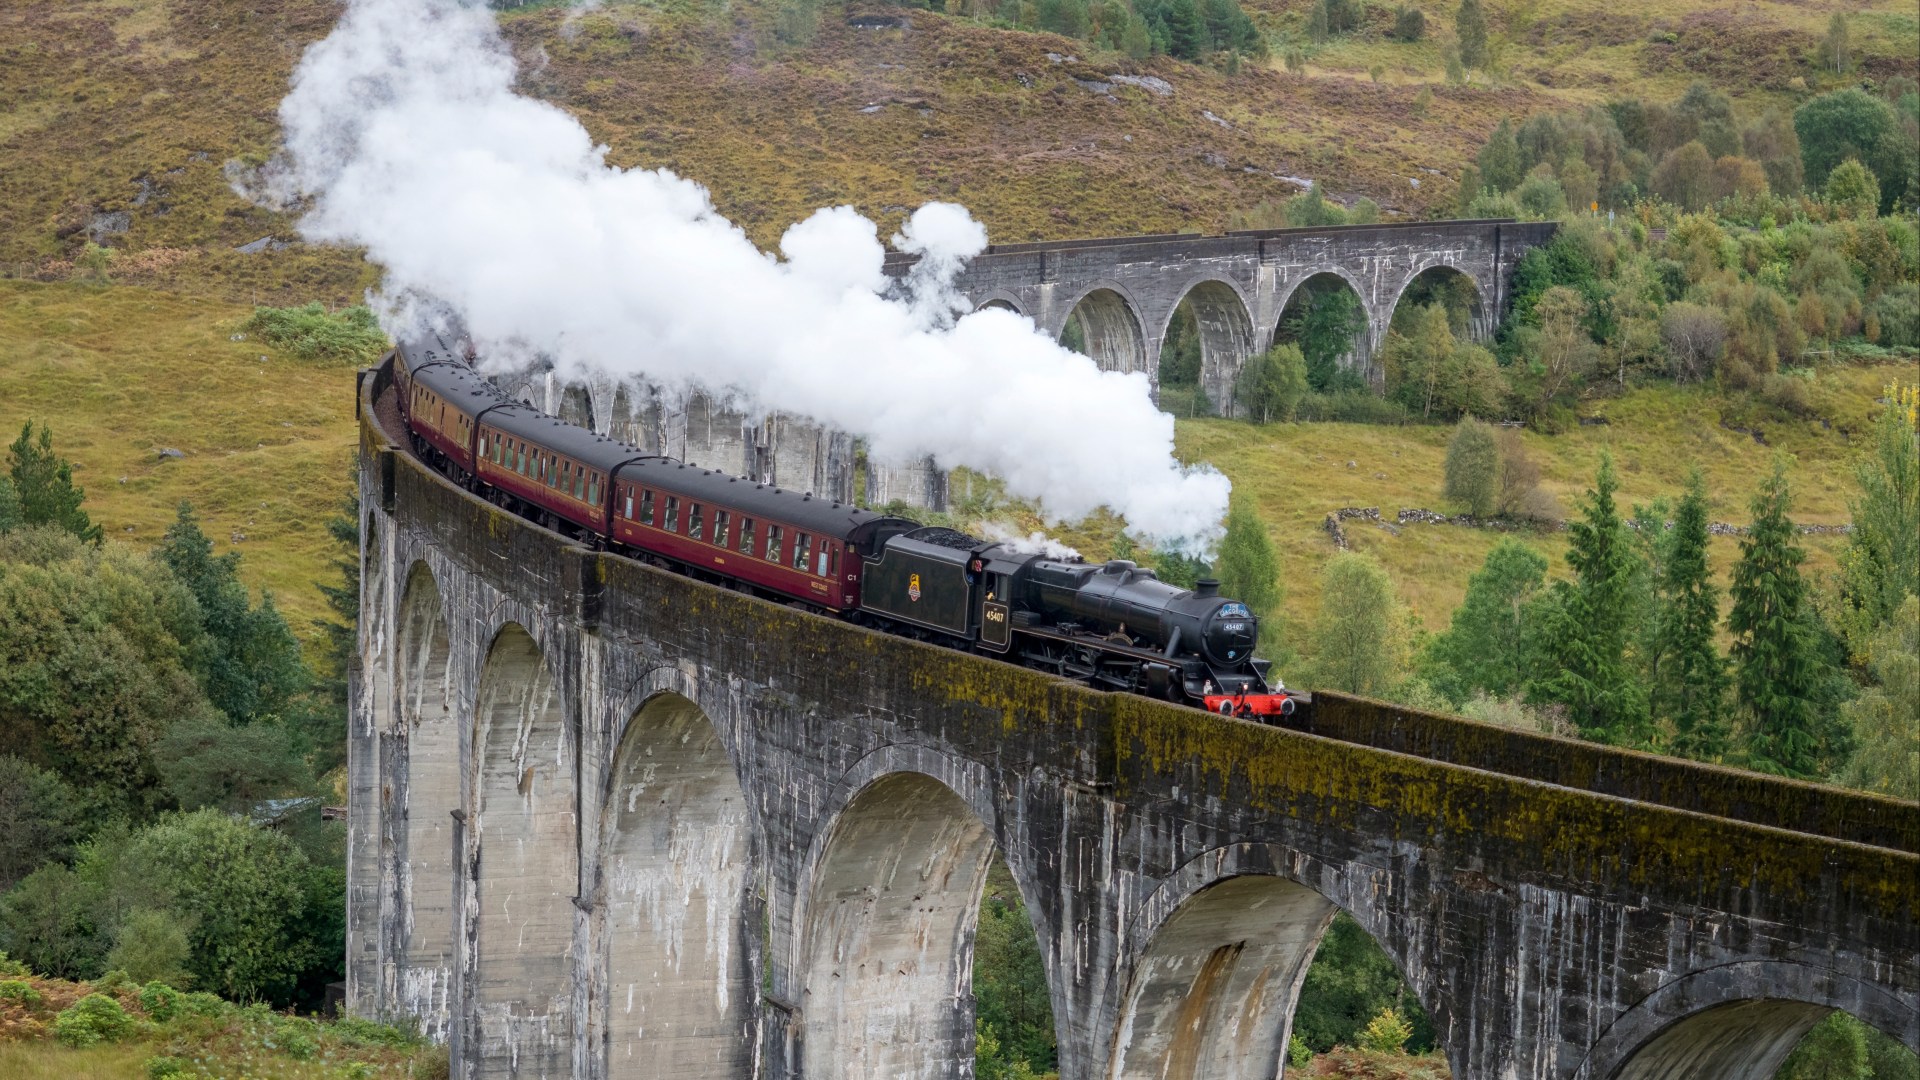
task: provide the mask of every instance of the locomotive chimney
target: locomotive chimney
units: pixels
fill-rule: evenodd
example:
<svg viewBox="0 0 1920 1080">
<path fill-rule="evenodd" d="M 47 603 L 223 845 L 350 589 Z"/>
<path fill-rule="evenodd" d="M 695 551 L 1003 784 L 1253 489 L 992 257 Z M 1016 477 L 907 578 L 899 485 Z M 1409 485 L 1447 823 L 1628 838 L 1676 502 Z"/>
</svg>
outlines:
<svg viewBox="0 0 1920 1080">
<path fill-rule="evenodd" d="M 1215 579 L 1201 579 L 1196 582 L 1193 592 L 1196 597 L 1211 597 L 1219 595 L 1220 582 Z"/>
</svg>

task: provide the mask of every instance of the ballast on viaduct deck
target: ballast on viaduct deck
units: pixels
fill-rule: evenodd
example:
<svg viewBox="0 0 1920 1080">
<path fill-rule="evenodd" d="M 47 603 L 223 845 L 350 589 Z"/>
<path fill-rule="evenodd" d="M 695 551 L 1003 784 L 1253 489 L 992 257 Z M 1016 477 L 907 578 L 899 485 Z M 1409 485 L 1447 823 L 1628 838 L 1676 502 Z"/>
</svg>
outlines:
<svg viewBox="0 0 1920 1080">
<path fill-rule="evenodd" d="M 1126 695 L 1100 694 L 1027 669 L 858 629 L 589 550 L 474 498 L 416 462 L 379 417 L 384 367 L 361 379 L 362 606 L 350 736 L 349 1009 L 364 1015 L 418 1020 L 466 1077 L 957 1078 L 972 1076 L 971 941 L 986 865 L 1004 853 L 1042 946 L 1063 1078 L 1270 1078 L 1280 1073 L 1293 1004 L 1316 944 L 1336 909 L 1347 911 L 1384 947 L 1428 1012 L 1455 1077 L 1545 1080 L 1766 1077 L 1802 1032 L 1840 1007 L 1920 1050 L 1920 806 L 1323 695 L 1297 729 L 1258 726 Z"/>
</svg>

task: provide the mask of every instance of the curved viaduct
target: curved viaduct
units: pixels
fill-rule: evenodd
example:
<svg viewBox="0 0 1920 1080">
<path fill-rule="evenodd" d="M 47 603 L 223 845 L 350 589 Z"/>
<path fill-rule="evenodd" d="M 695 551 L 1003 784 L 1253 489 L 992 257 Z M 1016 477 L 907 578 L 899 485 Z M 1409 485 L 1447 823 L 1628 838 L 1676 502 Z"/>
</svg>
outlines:
<svg viewBox="0 0 1920 1080">
<path fill-rule="evenodd" d="M 1327 694 L 1296 730 L 1263 727 L 1122 695 L 1099 694 L 1024 669 L 857 629 L 591 551 L 494 508 L 422 469 L 377 417 L 385 370 L 362 378 L 363 593 L 350 741 L 349 1007 L 360 1014 L 415 1020 L 450 1045 L 457 1077 L 958 1079 L 972 1075 L 971 939 L 989 856 L 1004 852 L 1042 945 L 1064 1079 L 1275 1077 L 1302 975 L 1333 912 L 1344 908 L 1383 945 L 1430 1014 L 1456 1077 L 1570 1080 L 1763 1077 L 1818 1017 L 1843 1007 L 1920 1050 L 1920 806 L 1564 741 Z"/>
<path fill-rule="evenodd" d="M 1202 356 L 1202 384 L 1212 402 L 1229 403 L 1236 375 L 1245 360 L 1272 345 L 1286 309 L 1300 286 L 1317 277 L 1345 284 L 1359 299 L 1367 321 L 1348 360 L 1378 388 L 1384 377 L 1375 359 L 1396 307 L 1410 285 L 1424 274 L 1454 273 L 1470 284 L 1474 304 L 1467 330 L 1478 341 L 1490 337 L 1509 304 L 1509 281 L 1521 255 L 1551 239 L 1558 225 L 1502 219 L 1396 223 L 1236 232 L 1218 237 L 1178 234 L 991 246 L 962 269 L 954 284 L 974 307 L 1003 306 L 1033 318 L 1042 330 L 1057 338 L 1078 318 L 1089 354 L 1106 370 L 1143 371 L 1157 383 L 1160 350 L 1177 306 L 1187 301 L 1198 325 Z M 889 274 L 905 278 L 917 261 L 914 255 L 892 254 L 886 263 Z"/>
</svg>

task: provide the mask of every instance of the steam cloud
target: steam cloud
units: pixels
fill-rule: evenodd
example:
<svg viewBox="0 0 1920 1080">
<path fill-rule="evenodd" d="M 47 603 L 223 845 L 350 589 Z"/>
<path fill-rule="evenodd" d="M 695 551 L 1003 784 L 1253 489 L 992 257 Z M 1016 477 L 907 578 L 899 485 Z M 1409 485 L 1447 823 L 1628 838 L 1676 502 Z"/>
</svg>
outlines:
<svg viewBox="0 0 1920 1080">
<path fill-rule="evenodd" d="M 926 456 L 1000 476 L 1012 494 L 1039 501 L 1054 520 L 1076 520 L 1105 503 L 1148 540 L 1204 550 L 1217 539 L 1230 485 L 1216 470 L 1182 467 L 1173 456 L 1173 419 L 1151 405 L 1145 375 L 1109 373 L 1045 337 L 1023 316 L 992 308 L 969 314 L 951 286 L 954 273 L 986 244 L 985 229 L 958 205 L 931 203 L 913 214 L 893 243 L 921 255 L 906 299 L 884 297 L 883 252 L 874 224 L 846 206 L 821 210 L 786 231 L 776 259 L 715 211 L 706 189 L 669 172 L 615 169 L 571 115 L 513 91 L 515 63 L 488 10 L 459 0 L 351 0 L 333 33 L 306 52 L 280 110 L 287 152 L 268 180 L 279 197 L 311 200 L 300 227 L 309 240 L 363 245 L 386 272 L 382 300 L 389 331 L 402 337 L 435 306 L 453 309 L 484 355 L 550 354 L 563 371 L 597 369 L 671 386 L 699 386 L 866 436 L 872 455 L 894 461 Z"/>
</svg>

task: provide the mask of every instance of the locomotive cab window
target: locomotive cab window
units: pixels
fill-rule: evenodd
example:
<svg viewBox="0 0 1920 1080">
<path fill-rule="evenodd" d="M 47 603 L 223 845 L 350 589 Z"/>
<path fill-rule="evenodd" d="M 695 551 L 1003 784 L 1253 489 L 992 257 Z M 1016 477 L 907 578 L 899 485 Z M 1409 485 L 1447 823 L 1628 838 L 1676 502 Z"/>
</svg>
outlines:
<svg viewBox="0 0 1920 1080">
<path fill-rule="evenodd" d="M 730 516 L 728 511 L 716 509 L 713 515 L 713 523 L 712 544 L 725 549 L 728 545 L 729 537 L 728 533 Z"/>
<path fill-rule="evenodd" d="M 665 503 L 663 525 L 667 532 L 679 532 L 679 501 L 677 496 L 667 496 Z"/>
<path fill-rule="evenodd" d="M 793 548 L 793 568 L 804 572 L 808 569 L 811 553 L 811 543 L 812 539 L 809 534 L 802 532 L 796 532 Z"/>
<path fill-rule="evenodd" d="M 782 537 L 782 530 L 780 526 L 769 524 L 766 529 L 766 541 L 764 553 L 764 558 L 768 561 L 778 563 L 781 557 Z"/>
<path fill-rule="evenodd" d="M 689 506 L 688 519 L 689 523 L 688 534 L 691 539 L 698 540 L 703 539 L 704 527 L 704 514 L 702 504 L 692 503 Z"/>
</svg>

